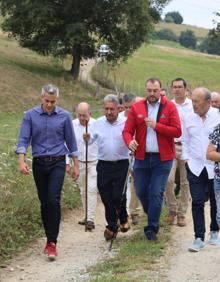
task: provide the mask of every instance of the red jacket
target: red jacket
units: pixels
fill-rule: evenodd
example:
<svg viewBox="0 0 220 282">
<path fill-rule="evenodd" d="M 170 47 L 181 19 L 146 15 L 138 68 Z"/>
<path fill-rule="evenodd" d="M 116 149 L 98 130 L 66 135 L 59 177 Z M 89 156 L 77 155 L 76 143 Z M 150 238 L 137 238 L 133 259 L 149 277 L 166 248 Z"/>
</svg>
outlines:
<svg viewBox="0 0 220 282">
<path fill-rule="evenodd" d="M 174 137 L 177 138 L 181 136 L 181 126 L 179 117 L 178 112 L 174 103 L 168 100 L 165 96 L 161 97 L 160 104 L 158 114 L 155 130 L 156 132 L 159 150 L 161 161 L 172 160 L 175 156 L 175 150 Z M 129 111 L 128 116 L 123 132 L 123 137 L 127 147 L 132 140 L 135 134 L 135 139 L 139 145 L 135 153 L 135 158 L 140 160 L 144 160 L 145 156 L 146 148 L 146 140 L 147 128 L 144 119 L 148 116 L 146 103 L 146 99 L 144 99 L 135 103 L 134 103 Z"/>
</svg>

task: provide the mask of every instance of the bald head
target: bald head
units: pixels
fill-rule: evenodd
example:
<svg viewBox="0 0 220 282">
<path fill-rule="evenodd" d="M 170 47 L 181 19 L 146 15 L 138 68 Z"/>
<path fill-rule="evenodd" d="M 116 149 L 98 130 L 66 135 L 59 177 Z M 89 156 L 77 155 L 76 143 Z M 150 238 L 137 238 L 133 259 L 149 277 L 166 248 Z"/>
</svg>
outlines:
<svg viewBox="0 0 220 282">
<path fill-rule="evenodd" d="M 211 101 L 211 93 L 208 89 L 203 87 L 199 87 L 199 88 L 194 89 L 191 96 L 194 112 L 203 118 L 209 110 Z"/>
<path fill-rule="evenodd" d="M 214 107 L 220 109 L 220 94 L 217 92 L 212 92 L 211 95 L 211 103 L 212 107 Z"/>
<path fill-rule="evenodd" d="M 90 105 L 89 104 L 85 102 L 82 102 L 78 104 L 77 109 L 77 114 L 79 121 L 81 125 L 85 126 L 87 122 L 88 122 L 91 115 L 90 109 Z"/>
</svg>

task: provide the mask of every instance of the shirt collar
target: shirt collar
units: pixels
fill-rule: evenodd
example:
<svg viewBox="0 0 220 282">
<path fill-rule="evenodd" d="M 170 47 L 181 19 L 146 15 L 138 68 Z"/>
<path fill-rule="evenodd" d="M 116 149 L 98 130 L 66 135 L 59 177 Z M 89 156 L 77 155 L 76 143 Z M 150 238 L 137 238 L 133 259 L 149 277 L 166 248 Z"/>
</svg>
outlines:
<svg viewBox="0 0 220 282">
<path fill-rule="evenodd" d="M 151 102 L 150 104 L 146 98 L 147 104 L 148 105 L 149 105 L 153 107 L 159 105 L 161 102 L 161 98 L 159 98 L 159 100 L 155 103 L 152 105 Z"/>
<path fill-rule="evenodd" d="M 48 113 L 44 111 L 42 105 L 41 105 L 38 110 L 38 111 L 40 115 L 46 114 Z M 59 113 L 59 109 L 56 105 L 54 109 L 54 111 L 50 114 L 58 114 Z"/>
</svg>

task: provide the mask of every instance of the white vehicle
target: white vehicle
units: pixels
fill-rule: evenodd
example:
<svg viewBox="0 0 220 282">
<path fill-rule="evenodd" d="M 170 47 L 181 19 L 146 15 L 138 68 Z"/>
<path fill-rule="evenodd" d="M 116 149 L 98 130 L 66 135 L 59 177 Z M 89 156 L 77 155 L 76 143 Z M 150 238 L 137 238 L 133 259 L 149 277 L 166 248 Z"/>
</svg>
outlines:
<svg viewBox="0 0 220 282">
<path fill-rule="evenodd" d="M 102 57 L 104 57 L 108 55 L 111 51 L 111 50 L 108 45 L 104 44 L 102 45 L 101 45 L 98 51 L 98 55 Z"/>
</svg>

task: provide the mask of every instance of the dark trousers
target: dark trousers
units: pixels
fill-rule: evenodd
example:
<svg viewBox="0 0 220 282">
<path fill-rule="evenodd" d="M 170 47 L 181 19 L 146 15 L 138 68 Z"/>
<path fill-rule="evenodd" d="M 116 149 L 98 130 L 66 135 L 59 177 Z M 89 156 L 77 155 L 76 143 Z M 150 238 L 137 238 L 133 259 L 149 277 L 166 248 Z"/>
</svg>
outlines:
<svg viewBox="0 0 220 282">
<path fill-rule="evenodd" d="M 216 219 L 216 204 L 214 192 L 214 186 L 213 179 L 208 179 L 208 176 L 206 168 L 203 169 L 201 173 L 198 177 L 192 173 L 187 164 L 186 166 L 187 172 L 187 176 L 189 183 L 192 200 L 192 214 L 194 226 L 195 238 L 200 238 L 204 241 L 205 233 L 205 222 L 204 207 L 207 196 L 207 190 L 209 194 L 210 204 L 210 215 L 211 219 L 210 228 L 211 231 L 220 231 Z"/>
<path fill-rule="evenodd" d="M 60 220 L 61 216 L 61 210 L 60 206 L 61 194 L 65 173 L 65 160 L 50 161 L 46 162 L 41 160 L 33 160 L 33 174 L 37 189 L 38 195 L 40 201 L 41 207 L 41 216 L 47 239 L 47 243 L 52 242 L 56 243 L 59 231 Z"/>
<path fill-rule="evenodd" d="M 102 161 L 98 161 L 97 168 L 97 186 L 103 203 L 105 208 L 105 216 L 107 223 L 107 228 L 113 232 L 117 231 L 117 223 L 118 217 L 121 224 L 127 222 L 127 216 L 128 218 L 126 207 L 126 193 L 123 194 L 123 190 L 125 186 L 126 178 L 128 171 L 128 164 L 129 166 L 128 160 L 121 160 L 114 162 Z"/>
</svg>

